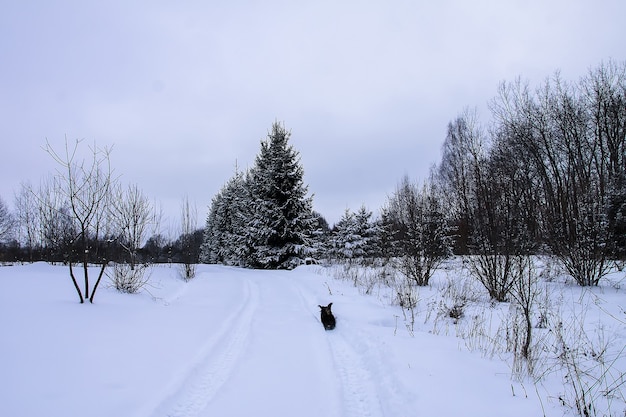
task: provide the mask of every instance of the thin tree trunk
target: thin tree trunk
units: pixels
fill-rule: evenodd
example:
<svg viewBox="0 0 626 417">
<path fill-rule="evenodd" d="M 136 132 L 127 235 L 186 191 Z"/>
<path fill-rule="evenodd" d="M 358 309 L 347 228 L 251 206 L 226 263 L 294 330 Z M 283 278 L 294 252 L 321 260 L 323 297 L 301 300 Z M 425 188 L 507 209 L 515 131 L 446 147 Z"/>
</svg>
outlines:
<svg viewBox="0 0 626 417">
<path fill-rule="evenodd" d="M 85 299 L 89 299 L 89 291 L 88 268 L 88 251 L 87 240 L 85 236 L 86 231 L 83 231 L 83 238 L 82 236 L 83 243 L 82 247 L 84 248 L 83 253 L 83 266 L 85 290 Z"/>
<path fill-rule="evenodd" d="M 526 325 L 526 331 L 524 345 L 522 349 L 522 355 L 528 362 L 530 354 L 530 348 L 532 336 L 532 330 L 531 313 L 528 308 L 524 308 L 524 313 Z"/>
<path fill-rule="evenodd" d="M 75 288 L 78 294 L 80 299 L 80 303 L 84 303 L 84 299 L 76 279 L 74 275 L 72 266 L 72 262 L 70 259 L 69 264 L 69 269 L 71 278 Z"/>
<path fill-rule="evenodd" d="M 91 304 L 92 303 L 95 296 L 96 291 L 103 275 L 106 267 L 107 266 L 107 262 L 108 261 L 104 260 L 100 270 L 99 275 L 92 291 L 91 297 L 89 299 Z"/>
</svg>

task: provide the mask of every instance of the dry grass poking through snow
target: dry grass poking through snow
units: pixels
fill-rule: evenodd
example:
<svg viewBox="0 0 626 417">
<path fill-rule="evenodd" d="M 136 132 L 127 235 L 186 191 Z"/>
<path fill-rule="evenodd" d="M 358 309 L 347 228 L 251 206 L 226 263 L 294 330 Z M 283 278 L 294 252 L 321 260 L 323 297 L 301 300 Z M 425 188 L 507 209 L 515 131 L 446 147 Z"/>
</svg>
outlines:
<svg viewBox="0 0 626 417">
<path fill-rule="evenodd" d="M 426 287 L 416 287 L 398 271 L 384 264 L 362 266 L 356 263 L 319 267 L 319 273 L 350 282 L 363 293 L 378 298 L 382 303 L 400 308 L 395 320 L 412 335 L 417 332 L 459 337 L 461 347 L 487 358 L 505 361 L 510 366 L 511 378 L 527 387 L 525 395 L 536 395 L 544 402 L 555 402 L 581 416 L 626 416 L 626 398 L 624 394 L 626 383 L 626 292 L 622 284 L 626 278 L 624 271 L 617 267 L 603 279 L 598 287 L 580 287 L 574 283 L 547 258 L 533 258 L 524 279 L 515 286 L 509 302 L 499 303 L 491 300 L 486 290 L 466 269 L 461 258 L 454 258 L 443 264 Z"/>
</svg>

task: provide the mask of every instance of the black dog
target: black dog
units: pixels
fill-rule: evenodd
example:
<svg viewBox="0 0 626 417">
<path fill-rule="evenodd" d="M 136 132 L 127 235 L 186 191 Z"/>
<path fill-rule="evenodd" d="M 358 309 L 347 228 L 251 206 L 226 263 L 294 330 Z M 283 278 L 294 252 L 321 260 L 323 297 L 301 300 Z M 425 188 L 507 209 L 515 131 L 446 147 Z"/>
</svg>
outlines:
<svg viewBox="0 0 626 417">
<path fill-rule="evenodd" d="M 332 302 L 325 306 L 326 307 L 319 305 L 321 312 L 321 321 L 326 331 L 327 330 L 333 330 L 336 324 L 336 320 L 331 310 Z"/>
</svg>

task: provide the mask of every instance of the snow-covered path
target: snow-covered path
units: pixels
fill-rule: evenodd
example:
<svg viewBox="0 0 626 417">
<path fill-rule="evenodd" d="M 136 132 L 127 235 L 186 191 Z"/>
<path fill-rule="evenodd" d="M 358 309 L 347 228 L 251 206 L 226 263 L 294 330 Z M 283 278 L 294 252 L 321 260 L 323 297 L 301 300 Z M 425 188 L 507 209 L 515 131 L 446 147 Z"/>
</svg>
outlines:
<svg viewBox="0 0 626 417">
<path fill-rule="evenodd" d="M 399 309 L 387 306 L 375 297 L 361 295 L 349 282 L 332 280 L 303 267 L 293 271 L 256 271 L 208 265 L 199 265 L 197 277 L 186 283 L 177 278 L 176 267 L 155 267 L 148 291 L 135 295 L 123 295 L 106 286 L 100 288 L 94 305 L 79 305 L 65 267 L 38 264 L 0 268 L 0 383 L 0 416 L 170 417 L 239 416 L 358 417 L 456 415 L 474 416 L 495 415 L 523 416 L 540 415 L 543 411 L 536 398 L 510 395 L 523 390 L 509 380 L 507 366 L 460 350 L 458 339 L 420 332 L 410 336 L 398 322 Z M 320 322 L 318 305 L 332 302 L 338 328 L 325 332 Z"/>
<path fill-rule="evenodd" d="M 218 415 L 226 409 L 233 416 L 246 416 L 253 410 L 260 415 L 337 416 L 383 416 L 377 386 L 362 359 L 339 332 L 326 332 L 319 322 L 316 296 L 282 272 L 245 271 L 237 270 L 229 279 L 240 283 L 241 291 L 231 309 L 224 311 L 221 326 L 218 332 L 210 336 L 195 360 L 196 365 L 179 383 L 177 389 L 150 415 L 155 416 L 185 417 Z"/>
</svg>

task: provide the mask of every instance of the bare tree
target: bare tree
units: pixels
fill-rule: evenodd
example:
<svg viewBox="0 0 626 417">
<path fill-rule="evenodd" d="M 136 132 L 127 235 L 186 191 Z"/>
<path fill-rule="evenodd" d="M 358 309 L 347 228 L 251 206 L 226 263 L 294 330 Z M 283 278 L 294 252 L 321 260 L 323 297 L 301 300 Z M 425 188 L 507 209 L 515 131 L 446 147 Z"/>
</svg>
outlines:
<svg viewBox="0 0 626 417">
<path fill-rule="evenodd" d="M 107 260 L 103 253 L 98 253 L 98 247 L 94 243 L 106 235 L 108 215 L 106 207 L 114 181 L 110 164 L 110 148 L 99 148 L 95 144 L 88 146 L 89 152 L 89 159 L 81 159 L 79 153 L 81 148 L 82 140 L 77 140 L 70 144 L 66 138 L 64 152 L 58 153 L 48 141 L 44 149 L 59 165 L 56 176 L 56 190 L 67 203 L 69 219 L 74 227 L 75 233 L 72 240 L 73 248 L 67 259 L 71 278 L 81 303 L 86 299 L 93 303 L 94 296 L 107 264 Z M 95 284 L 90 288 L 88 267 L 90 260 L 101 262 L 100 272 Z M 75 262 L 82 263 L 84 279 L 84 287 L 82 292 L 75 276 L 73 266 Z"/>
<path fill-rule="evenodd" d="M 36 191 L 31 188 L 30 193 L 36 198 L 37 215 L 35 220 L 38 233 L 37 239 L 42 247 L 45 251 L 45 259 L 49 262 L 66 262 L 74 239 L 77 234 L 75 225 L 72 221 L 68 204 L 59 191 L 60 185 L 57 177 L 48 177 L 43 180 Z"/>
<path fill-rule="evenodd" d="M 581 80 L 582 100 L 589 113 L 590 131 L 600 156 L 602 188 L 608 187 L 613 179 L 623 175 L 626 171 L 626 63 L 618 64 L 612 60 L 590 71 L 587 77 Z"/>
<path fill-rule="evenodd" d="M 10 237 L 13 231 L 14 221 L 13 217 L 4 201 L 0 197 L 0 243 Z"/>
<path fill-rule="evenodd" d="M 198 229 L 197 224 L 197 208 L 191 204 L 188 197 L 185 196 L 181 204 L 181 234 L 180 238 L 181 262 L 182 271 L 181 272 L 183 279 L 187 281 L 195 277 L 196 271 L 196 265 L 198 261 L 194 243 L 194 233 Z"/>
<path fill-rule="evenodd" d="M 479 124 L 475 112 L 464 111 L 450 126 L 444 147 L 444 156 L 438 171 L 438 180 L 447 197 L 446 204 L 450 209 L 458 237 L 457 250 L 467 255 L 464 260 L 470 271 L 485 287 L 494 300 L 505 301 L 520 272 L 518 257 L 527 254 L 534 242 L 531 231 L 538 229 L 530 216 L 537 203 L 532 193 L 531 180 L 526 165 L 520 160 L 516 149 L 504 141 L 496 129 L 485 130 Z"/>
<path fill-rule="evenodd" d="M 533 375 L 535 363 L 532 350 L 533 323 L 532 321 L 537 299 L 540 293 L 537 284 L 536 268 L 531 257 L 516 257 L 516 269 L 519 273 L 519 277 L 515 281 L 512 289 L 510 293 L 514 302 L 514 306 L 523 322 L 518 335 L 519 339 L 519 344 L 515 341 L 514 354 L 516 360 L 519 354 L 526 362 L 528 374 Z"/>
<path fill-rule="evenodd" d="M 150 201 L 141 191 L 137 185 L 131 185 L 124 190 L 120 185 L 116 185 L 110 206 L 111 216 L 116 236 L 115 241 L 122 249 L 124 254 L 123 259 L 118 259 L 114 266 L 112 280 L 116 288 L 121 292 L 134 293 L 138 291 L 147 283 L 146 264 L 138 264 L 138 252 L 147 237 L 147 233 L 150 226 L 156 222 L 154 209 Z"/>
<path fill-rule="evenodd" d="M 155 221 L 155 217 L 154 210 L 150 201 L 141 191 L 137 185 L 130 185 L 125 191 L 120 185 L 115 188 L 112 201 L 110 208 L 115 229 L 117 233 L 117 243 L 121 246 L 128 256 L 127 261 L 132 270 L 137 263 L 137 254 L 142 245 L 146 240 L 148 229 Z"/>
<path fill-rule="evenodd" d="M 606 163 L 612 159 L 620 160 L 615 152 L 608 151 L 615 145 L 614 141 L 603 141 L 599 137 L 608 137 L 605 122 L 600 123 L 597 108 L 600 104 L 589 106 L 585 99 L 580 86 L 563 81 L 558 73 L 534 92 L 520 82 L 502 85 L 499 96 L 493 103 L 492 109 L 498 120 L 501 131 L 507 138 L 508 143 L 519 151 L 518 158 L 525 161 L 535 178 L 536 192 L 541 203 L 538 207 L 545 241 L 553 254 L 573 278 L 581 285 L 595 285 L 606 272 L 609 265 L 608 257 L 612 254 L 614 238 L 607 211 L 608 198 L 606 185 L 610 182 L 607 173 L 614 169 L 615 163 Z M 612 123 L 618 125 L 624 122 L 619 114 Z"/>
<path fill-rule="evenodd" d="M 38 221 L 38 202 L 33 192 L 31 183 L 22 183 L 19 192 L 15 196 L 15 207 L 17 218 L 18 239 L 27 249 L 30 263 L 33 261 L 33 250 L 42 243 L 38 238 L 38 232 L 39 226 Z"/>
<path fill-rule="evenodd" d="M 532 211 L 536 206 L 531 187 L 524 164 L 516 160 L 516 151 L 504 145 L 496 138 L 485 159 L 477 161 L 476 174 L 476 184 L 470 208 L 470 219 L 472 234 L 470 238 L 471 256 L 466 257 L 470 270 L 486 288 L 493 299 L 499 301 L 506 301 L 513 286 L 523 276 L 522 259 L 535 248 L 532 232 L 536 228 Z"/>
<path fill-rule="evenodd" d="M 428 285 L 429 280 L 436 268 L 451 252 L 451 241 L 447 221 L 441 201 L 431 184 L 425 183 L 421 188 L 416 184 L 411 182 L 408 177 L 404 177 L 397 187 L 395 193 L 389 198 L 386 206 L 383 210 L 383 222 L 387 232 L 391 234 L 391 242 L 396 245 L 396 260 L 400 269 L 405 276 L 413 281 L 418 287 Z"/>
<path fill-rule="evenodd" d="M 456 236 L 455 249 L 457 253 L 467 254 L 469 250 L 469 239 L 472 232 L 470 222 L 471 207 L 476 190 L 477 170 L 478 161 L 485 156 L 485 135 L 479 125 L 476 110 L 465 109 L 453 122 L 448 124 L 448 132 L 442 148 L 442 159 L 437 172 L 437 184 L 441 191 L 441 195 L 449 212 L 449 216 L 453 221 L 454 231 Z"/>
<path fill-rule="evenodd" d="M 599 187 L 607 197 L 607 214 L 609 229 L 611 233 L 613 250 L 615 257 L 626 258 L 626 63 L 618 64 L 612 60 L 590 71 L 588 76 L 582 80 L 582 98 L 589 113 L 590 127 L 590 134 L 594 137 L 596 146 L 596 153 L 599 157 Z"/>
</svg>

